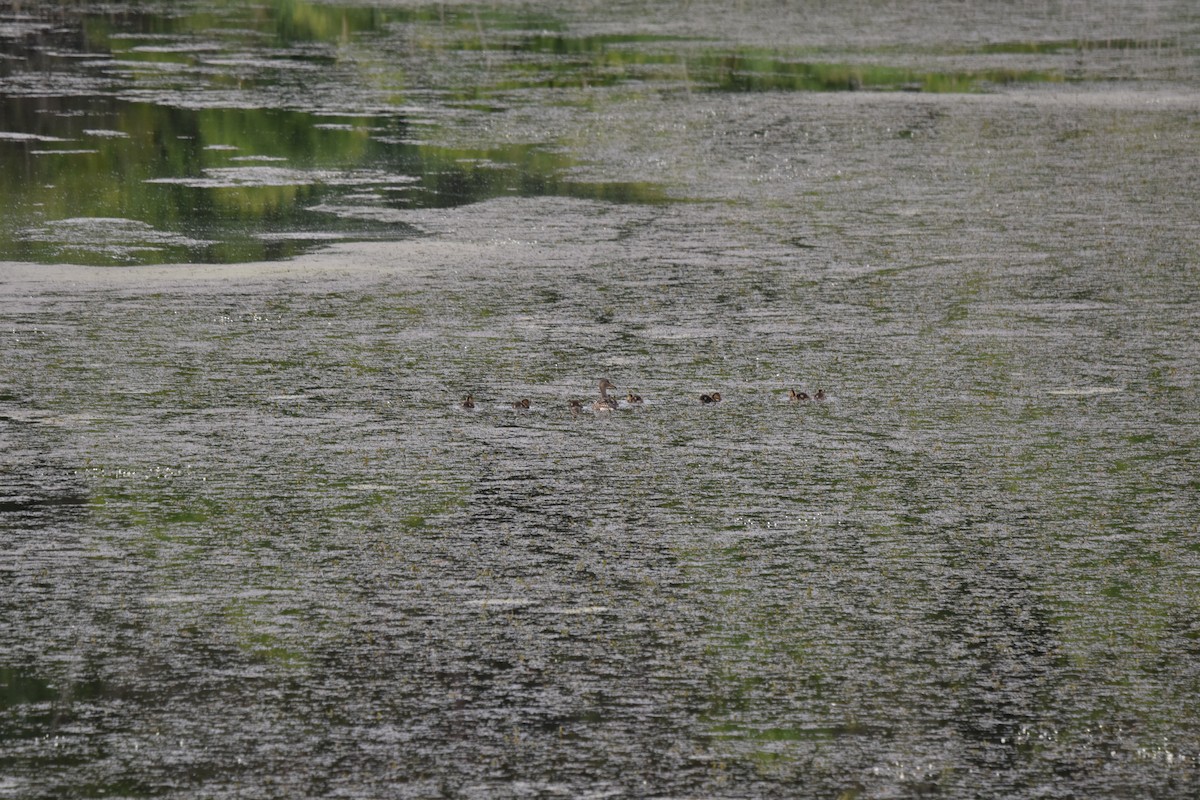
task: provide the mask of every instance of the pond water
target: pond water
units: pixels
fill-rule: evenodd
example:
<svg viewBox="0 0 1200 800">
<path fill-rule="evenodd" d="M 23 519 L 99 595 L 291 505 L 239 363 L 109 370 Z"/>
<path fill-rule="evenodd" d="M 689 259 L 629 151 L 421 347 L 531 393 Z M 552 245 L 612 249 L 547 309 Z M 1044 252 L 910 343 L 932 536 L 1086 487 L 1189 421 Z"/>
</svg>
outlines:
<svg viewBox="0 0 1200 800">
<path fill-rule="evenodd" d="M 1200 396 L 1200 234 L 1200 20 L 1188 3 L 1009 3 L 1006 16 L 973 3 L 655 4 L 322 4 L 0 4 L 0 797 L 1182 797 L 1200 792 Z M 617 411 L 593 411 L 601 377 L 616 383 Z M 789 402 L 790 388 L 825 399 Z"/>
</svg>

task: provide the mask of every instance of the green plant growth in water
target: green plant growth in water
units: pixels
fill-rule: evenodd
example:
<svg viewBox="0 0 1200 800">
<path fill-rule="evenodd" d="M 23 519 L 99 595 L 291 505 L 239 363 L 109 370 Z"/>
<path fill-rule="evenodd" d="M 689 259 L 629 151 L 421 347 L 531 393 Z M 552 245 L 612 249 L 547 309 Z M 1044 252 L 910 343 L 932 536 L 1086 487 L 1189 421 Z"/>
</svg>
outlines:
<svg viewBox="0 0 1200 800">
<path fill-rule="evenodd" d="M 227 602 L 223 608 L 225 623 L 233 634 L 238 647 L 254 661 L 287 668 L 302 668 L 308 665 L 311 657 L 305 645 L 307 639 L 303 631 L 290 636 L 285 634 L 291 631 L 278 625 L 279 618 L 293 617 L 302 622 L 302 616 L 292 609 L 281 612 L 270 600 L 251 600 L 235 599 Z"/>
<path fill-rule="evenodd" d="M 163 50 L 137 49 L 137 45 L 154 37 L 206 34 L 219 29 L 222 38 L 239 40 L 257 47 L 265 40 L 276 47 L 307 43 L 344 44 L 361 35 L 378 33 L 392 26 L 408 24 L 434 26 L 438 29 L 474 36 L 478 42 L 479 31 L 555 31 L 563 27 L 557 19 L 525 9 L 512 10 L 501 7 L 449 7 L 442 4 L 403 8 L 390 8 L 365 4 L 360 6 L 285 0 L 257 3 L 242 0 L 222 0 L 210 3 L 182 3 L 171 6 L 169 14 L 153 6 L 138 6 L 112 13 L 102 10 L 85 10 L 81 19 L 87 47 L 94 51 L 114 50 L 142 58 L 166 55 Z M 182 50 L 176 57 L 187 60 L 192 55 Z"/>
</svg>

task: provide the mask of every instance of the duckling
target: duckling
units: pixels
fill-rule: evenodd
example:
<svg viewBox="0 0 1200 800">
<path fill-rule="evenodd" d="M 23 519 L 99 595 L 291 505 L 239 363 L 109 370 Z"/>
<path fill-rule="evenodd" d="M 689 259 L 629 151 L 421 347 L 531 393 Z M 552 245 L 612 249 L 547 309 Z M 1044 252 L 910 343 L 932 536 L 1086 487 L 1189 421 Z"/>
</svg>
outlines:
<svg viewBox="0 0 1200 800">
<path fill-rule="evenodd" d="M 530 407 L 530 401 L 526 398 L 516 401 L 512 403 L 512 407 L 517 410 L 528 410 Z"/>
<path fill-rule="evenodd" d="M 607 394 L 607 389 L 617 389 L 616 385 L 612 383 L 606 378 L 602 378 L 599 383 L 600 398 L 593 403 L 593 411 L 604 412 L 615 410 L 618 408 L 618 401 L 614 398 L 610 398 Z"/>
<path fill-rule="evenodd" d="M 583 408 L 582 402 L 576 399 L 569 400 L 569 408 L 572 415 L 577 417 L 582 412 Z"/>
<path fill-rule="evenodd" d="M 818 389 L 814 397 L 818 401 L 823 401 L 827 398 L 823 389 Z"/>
<path fill-rule="evenodd" d="M 461 403 L 461 407 L 468 410 L 472 410 L 475 409 L 475 403 L 471 394 L 467 394 Z"/>
<path fill-rule="evenodd" d="M 713 392 L 710 394 L 702 394 L 700 397 L 700 402 L 705 405 L 710 404 L 719 403 L 721 400 L 721 396 L 719 392 Z"/>
<path fill-rule="evenodd" d="M 789 390 L 789 401 L 794 402 L 807 401 L 811 399 L 808 394 L 804 392 L 797 392 L 794 388 Z"/>
<path fill-rule="evenodd" d="M 634 394 L 631 392 L 627 394 L 626 401 L 629 405 L 639 405 L 643 404 L 643 398 L 639 395 Z"/>
</svg>

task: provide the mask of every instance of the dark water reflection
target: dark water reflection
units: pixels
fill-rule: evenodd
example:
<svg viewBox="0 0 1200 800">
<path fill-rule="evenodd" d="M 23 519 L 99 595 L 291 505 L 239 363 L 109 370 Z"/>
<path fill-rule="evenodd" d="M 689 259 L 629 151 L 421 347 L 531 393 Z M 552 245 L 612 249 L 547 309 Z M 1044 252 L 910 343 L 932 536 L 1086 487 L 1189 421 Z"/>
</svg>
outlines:
<svg viewBox="0 0 1200 800">
<path fill-rule="evenodd" d="M 314 105 L 341 80 L 362 80 L 339 69 L 335 47 L 348 37 L 385 27 L 395 16 L 411 23 L 413 14 L 283 3 L 272 6 L 235 5 L 201 13 L 110 11 L 8 16 L 0 42 L 6 46 L 0 74 L 0 168 L 2 172 L 0 245 L 11 259 L 98 264 L 197 262 L 224 263 L 289 257 L 330 241 L 403 238 L 417 233 L 401 216 L 405 209 L 450 207 L 502 196 L 564 195 L 622 202 L 660 202 L 663 191 L 646 183 L 588 183 L 569 177 L 572 157 L 535 141 L 476 147 L 445 147 L 432 142 L 428 112 L 390 102 L 373 102 L 369 111 L 349 114 Z M 355 106 L 352 85 L 342 108 Z"/>
<path fill-rule="evenodd" d="M 0 135 L 0 166 L 3 170 L 6 250 L 13 259 L 103 264 L 183 262 L 234 262 L 288 257 L 330 240 L 400 239 L 417 233 L 397 212 L 413 208 L 444 208 L 501 196 L 567 195 L 620 201 L 660 202 L 662 193 L 649 185 L 571 181 L 564 176 L 570 160 L 529 143 L 481 149 L 445 148 L 418 142 L 402 116 L 346 117 L 276 109 L 188 109 L 110 98 L 46 98 L 17 96 L 0 99 L 8 135 Z"/>
<path fill-rule="evenodd" d="M 403 118 L 331 116 L 277 109 L 182 109 L 103 98 L 11 98 L 1 101 L 7 123 L 21 136 L 0 141 L 6 191 L 7 251 L 11 258 L 93 264 L 171 263 L 178 260 L 206 263 L 285 258 L 330 240 L 399 239 L 419 233 L 394 211 L 461 205 L 494 197 L 552 194 L 623 201 L 660 201 L 661 193 L 650 185 L 594 184 L 564 178 L 568 160 L 530 144 L 468 151 L 415 143 Z"/>
</svg>

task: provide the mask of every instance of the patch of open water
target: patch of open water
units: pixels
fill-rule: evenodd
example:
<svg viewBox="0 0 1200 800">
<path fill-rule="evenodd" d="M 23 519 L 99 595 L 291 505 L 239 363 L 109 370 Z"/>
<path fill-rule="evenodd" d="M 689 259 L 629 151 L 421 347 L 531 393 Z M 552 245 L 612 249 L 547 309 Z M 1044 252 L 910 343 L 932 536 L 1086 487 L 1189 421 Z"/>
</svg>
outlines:
<svg viewBox="0 0 1200 800">
<path fill-rule="evenodd" d="M 630 17 L 582 5 L 563 14 L 437 8 L 340 14 L 344 7 L 279 3 L 327 34 L 278 38 L 235 14 L 227 33 L 184 31 L 185 15 L 113 17 L 125 27 L 115 39 L 170 66 L 71 73 L 84 86 L 117 81 L 100 107 L 148 114 L 148 127 L 56 111 L 81 101 L 61 96 L 49 115 L 78 121 L 78 132 L 13 129 L 7 142 L 34 149 L 83 138 L 129 165 L 141 191 L 188 198 L 233 191 L 232 205 L 281 188 L 264 176 L 290 176 L 288 187 L 321 194 L 278 214 L 247 216 L 238 237 L 340 231 L 343 238 L 276 263 L 63 267 L 50 249 L 43 264 L 0 264 L 0 797 L 1193 795 L 1200 784 L 1195 65 L 1170 81 L 983 92 L 704 91 L 659 79 L 581 81 L 622 29 L 693 48 L 697 27 L 721 18 L 652 8 Z M 366 175 L 431 187 L 423 163 L 457 184 L 487 160 L 512 183 L 442 203 L 363 200 Z M 559 73 L 572 78 L 501 83 L 501 63 L 574 57 L 543 42 L 514 56 L 505 43 L 533 29 L 609 37 Z M 392 119 L 424 118 L 419 146 L 405 130 L 382 142 L 377 87 L 386 58 L 354 50 L 360 36 L 421 78 Z M 285 76 L 322 61 L 342 81 L 342 52 L 376 81 L 345 80 L 344 106 L 319 82 L 301 109 L 261 103 L 261 85 L 298 90 Z M 1133 20 L 1136 40 L 1175 43 L 1140 51 L 1162 80 L 1192 51 L 1181 19 Z M 168 118 L 206 132 L 158 162 L 129 155 Z M 642 407 L 595 414 L 596 380 L 646 398 Z M 842 3 L 805 29 L 822 38 L 869 8 Z M 230 37 L 243 37 L 244 88 L 202 59 L 227 61 Z M 134 215 L 85 208 L 37 224 L 94 218 L 178 229 Z M 228 242 L 227 218 L 215 213 L 189 236 Z M 1075 23 L 1033 3 L 1054 43 Z M 788 388 L 828 392 L 824 402 L 789 403 Z M 21 74 L 7 72 L 2 94 L 17 109 Z M 728 28 L 764 34 L 749 11 Z M 102 252 L 104 233 L 93 230 L 84 250 Z"/>
</svg>

